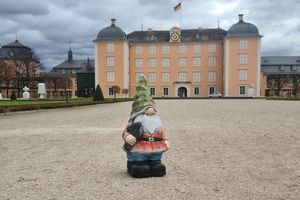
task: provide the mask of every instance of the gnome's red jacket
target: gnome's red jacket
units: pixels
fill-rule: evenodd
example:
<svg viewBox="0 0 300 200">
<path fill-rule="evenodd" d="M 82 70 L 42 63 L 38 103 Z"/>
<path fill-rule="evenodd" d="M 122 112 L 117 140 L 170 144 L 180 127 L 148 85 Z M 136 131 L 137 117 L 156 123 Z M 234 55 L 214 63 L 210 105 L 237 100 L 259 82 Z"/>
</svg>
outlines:
<svg viewBox="0 0 300 200">
<path fill-rule="evenodd" d="M 137 141 L 137 142 L 134 146 L 130 152 L 133 153 L 147 154 L 156 153 L 161 153 L 166 151 L 167 149 L 165 142 L 165 141 L 169 140 L 164 136 L 164 134 L 162 130 L 153 134 L 145 133 L 145 131 L 142 135 L 142 138 L 144 139 Z M 125 130 L 122 135 L 124 141 L 129 134 Z"/>
</svg>

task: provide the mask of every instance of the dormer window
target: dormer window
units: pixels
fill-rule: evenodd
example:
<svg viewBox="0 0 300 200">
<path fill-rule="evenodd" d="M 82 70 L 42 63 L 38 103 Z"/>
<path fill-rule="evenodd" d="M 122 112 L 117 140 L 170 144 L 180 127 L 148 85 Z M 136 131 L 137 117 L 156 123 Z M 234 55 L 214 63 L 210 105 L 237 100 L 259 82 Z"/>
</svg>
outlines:
<svg viewBox="0 0 300 200">
<path fill-rule="evenodd" d="M 153 41 L 155 38 L 153 34 L 150 39 Z"/>
<path fill-rule="evenodd" d="M 297 71 L 297 67 L 293 65 L 292 68 L 291 66 L 292 71 Z"/>
<path fill-rule="evenodd" d="M 12 51 L 11 50 L 9 54 L 12 58 L 14 56 L 14 52 Z"/>
<path fill-rule="evenodd" d="M 196 39 L 198 40 L 200 38 L 199 34 L 196 34 Z"/>
<path fill-rule="evenodd" d="M 285 66 L 283 65 L 280 66 L 280 71 L 285 71 Z"/>
</svg>

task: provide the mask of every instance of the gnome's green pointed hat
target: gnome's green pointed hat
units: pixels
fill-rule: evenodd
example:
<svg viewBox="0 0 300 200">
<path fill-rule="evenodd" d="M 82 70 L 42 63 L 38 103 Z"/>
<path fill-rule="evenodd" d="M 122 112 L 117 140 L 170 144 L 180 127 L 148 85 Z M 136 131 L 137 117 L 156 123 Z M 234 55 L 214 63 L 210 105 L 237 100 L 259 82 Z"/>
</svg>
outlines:
<svg viewBox="0 0 300 200">
<path fill-rule="evenodd" d="M 134 97 L 134 101 L 132 105 L 131 117 L 130 117 L 131 119 L 142 112 L 147 108 L 150 107 L 154 107 L 155 109 L 155 103 L 148 89 L 147 85 L 147 81 L 144 76 L 142 76 L 139 78 L 139 82 L 137 87 L 136 88 L 136 94 Z"/>
</svg>

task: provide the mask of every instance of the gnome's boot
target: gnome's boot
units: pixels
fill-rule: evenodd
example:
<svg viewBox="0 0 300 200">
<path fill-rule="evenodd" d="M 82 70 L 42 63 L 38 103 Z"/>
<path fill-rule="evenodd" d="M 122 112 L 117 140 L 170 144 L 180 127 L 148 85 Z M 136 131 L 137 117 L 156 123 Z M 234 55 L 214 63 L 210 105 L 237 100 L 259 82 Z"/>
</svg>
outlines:
<svg viewBox="0 0 300 200">
<path fill-rule="evenodd" d="M 132 177 L 139 178 L 145 178 L 150 176 L 150 165 L 145 161 L 127 161 L 127 171 Z"/>
<path fill-rule="evenodd" d="M 151 161 L 147 162 L 150 164 L 151 169 L 150 174 L 151 172 L 151 176 L 158 177 L 164 176 L 166 173 L 166 166 L 163 164 L 162 164 L 160 160 L 156 160 L 158 161 Z"/>
</svg>

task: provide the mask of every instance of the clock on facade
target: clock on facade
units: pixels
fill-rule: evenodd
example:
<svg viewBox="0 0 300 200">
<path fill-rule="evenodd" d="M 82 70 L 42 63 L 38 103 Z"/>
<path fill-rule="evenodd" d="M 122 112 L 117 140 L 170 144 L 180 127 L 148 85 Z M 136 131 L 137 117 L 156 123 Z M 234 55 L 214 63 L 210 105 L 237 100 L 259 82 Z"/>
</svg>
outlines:
<svg viewBox="0 0 300 200">
<path fill-rule="evenodd" d="M 171 41 L 174 42 L 178 42 L 180 37 L 179 38 L 179 33 L 175 32 L 174 31 L 171 35 Z"/>
</svg>

